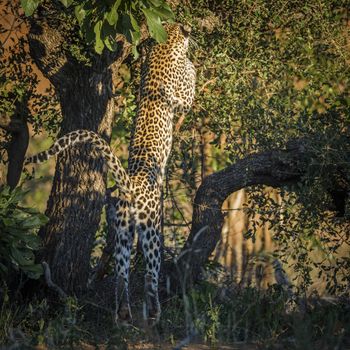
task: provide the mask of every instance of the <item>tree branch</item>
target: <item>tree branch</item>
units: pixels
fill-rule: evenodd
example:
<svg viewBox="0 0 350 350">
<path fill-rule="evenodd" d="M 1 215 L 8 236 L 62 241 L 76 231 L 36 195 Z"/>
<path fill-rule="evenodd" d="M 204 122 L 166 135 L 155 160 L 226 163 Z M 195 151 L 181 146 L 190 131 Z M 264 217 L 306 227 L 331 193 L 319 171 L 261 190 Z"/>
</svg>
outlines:
<svg viewBox="0 0 350 350">
<path fill-rule="evenodd" d="M 187 241 L 176 262 L 177 266 L 170 269 L 171 273 L 177 281 L 179 277 L 174 275 L 174 271 L 179 271 L 183 276 L 187 276 L 185 284 L 198 280 L 200 276 L 202 268 L 214 250 L 220 238 L 225 215 L 222 211 L 222 204 L 229 195 L 243 188 L 253 185 L 263 184 L 275 187 L 279 187 L 291 183 L 297 182 L 305 171 L 307 165 L 304 161 L 307 148 L 307 142 L 298 140 L 289 144 L 287 149 L 283 150 L 273 150 L 261 153 L 253 154 L 218 172 L 206 177 L 198 189 L 195 197 L 194 204 L 191 230 Z"/>
</svg>

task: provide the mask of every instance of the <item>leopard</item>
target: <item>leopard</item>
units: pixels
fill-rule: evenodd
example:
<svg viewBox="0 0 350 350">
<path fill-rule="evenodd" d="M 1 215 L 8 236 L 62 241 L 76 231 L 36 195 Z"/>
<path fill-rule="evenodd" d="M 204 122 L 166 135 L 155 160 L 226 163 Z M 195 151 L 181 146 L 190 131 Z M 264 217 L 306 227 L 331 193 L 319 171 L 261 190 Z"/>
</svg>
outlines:
<svg viewBox="0 0 350 350">
<path fill-rule="evenodd" d="M 109 206 L 110 221 L 115 233 L 115 321 L 124 324 L 132 323 L 129 291 L 130 259 L 135 233 L 139 236 L 145 263 L 144 288 L 144 316 L 151 324 L 155 324 L 160 320 L 161 310 L 158 288 L 161 263 L 161 222 L 162 218 L 161 195 L 166 166 L 172 148 L 174 114 L 188 113 L 191 108 L 195 94 L 196 70 L 188 55 L 191 27 L 177 23 L 164 25 L 168 37 L 164 43 L 154 43 L 147 52 L 142 65 L 137 112 L 133 124 L 129 149 L 128 168 L 124 169 L 119 159 L 112 151 L 109 144 L 94 131 L 81 129 L 70 132 L 55 141 L 49 149 L 26 159 L 25 164 L 43 162 L 53 156 L 63 152 L 68 148 L 80 143 L 90 143 L 103 157 L 116 183 L 118 190 L 118 197 L 114 200 L 112 212 Z"/>
</svg>

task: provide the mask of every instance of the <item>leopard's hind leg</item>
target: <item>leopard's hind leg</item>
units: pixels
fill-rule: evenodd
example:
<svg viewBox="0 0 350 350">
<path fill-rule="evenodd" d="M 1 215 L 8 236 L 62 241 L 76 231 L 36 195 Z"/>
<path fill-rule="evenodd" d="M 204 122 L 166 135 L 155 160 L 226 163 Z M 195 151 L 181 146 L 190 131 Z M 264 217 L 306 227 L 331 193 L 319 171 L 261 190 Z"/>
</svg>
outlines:
<svg viewBox="0 0 350 350">
<path fill-rule="evenodd" d="M 147 201 L 138 201 L 137 204 L 138 209 L 135 215 L 136 228 L 142 247 L 146 266 L 145 281 L 145 311 L 144 316 L 150 325 L 156 324 L 159 320 L 161 312 L 158 293 L 158 284 L 161 261 L 161 218 L 160 197 L 158 192 L 151 189 L 146 192 L 149 197 Z"/>
<path fill-rule="evenodd" d="M 129 278 L 131 253 L 134 237 L 134 224 L 130 214 L 130 202 L 122 199 L 119 199 L 116 204 L 115 209 L 115 217 L 113 221 L 115 226 L 116 241 L 115 252 L 115 259 L 116 263 L 115 267 L 116 275 L 115 297 L 116 307 L 115 319 L 117 323 L 126 324 L 132 322 L 132 317 L 129 296 Z"/>
</svg>

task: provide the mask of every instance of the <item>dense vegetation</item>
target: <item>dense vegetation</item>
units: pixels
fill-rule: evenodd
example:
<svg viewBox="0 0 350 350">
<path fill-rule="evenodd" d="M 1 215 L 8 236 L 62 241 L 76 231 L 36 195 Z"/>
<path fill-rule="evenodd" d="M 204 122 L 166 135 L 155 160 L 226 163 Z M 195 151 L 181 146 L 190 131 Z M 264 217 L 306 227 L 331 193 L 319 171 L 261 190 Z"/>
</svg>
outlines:
<svg viewBox="0 0 350 350">
<path fill-rule="evenodd" d="M 245 239 L 254 241 L 258 226 L 269 223 L 277 248 L 267 259 L 281 262 L 295 277 L 288 283 L 276 283 L 263 290 L 253 285 L 237 285 L 225 272 L 225 268 L 198 256 L 194 249 L 190 253 L 200 262 L 200 271 L 185 287 L 183 274 L 177 275 L 178 285 L 169 297 L 164 286 L 161 323 L 153 330 L 145 330 L 136 317 L 136 328 L 120 329 L 113 325 L 112 314 L 113 307 L 81 292 L 81 285 L 86 282 L 101 253 L 101 243 L 107 240 L 103 220 L 99 227 L 102 199 L 94 193 L 85 194 L 97 202 L 86 224 L 90 232 L 78 222 L 72 222 L 78 240 L 86 239 L 88 248 L 81 244 L 78 249 L 94 253 L 85 258 L 87 268 L 76 272 L 77 279 L 69 282 L 65 270 L 59 271 L 59 261 L 52 259 L 52 246 L 57 245 L 54 222 L 41 230 L 43 254 L 50 263 L 55 282 L 64 289 L 63 295 L 48 289 L 39 294 L 31 279 L 40 277 L 41 267 L 34 263 L 34 252 L 39 248 L 35 228 L 47 220 L 33 208 L 24 208 L 20 201 L 24 195 L 20 187 L 11 191 L 3 185 L 0 200 L 0 269 L 1 275 L 0 342 L 19 347 L 75 348 L 87 343 L 121 349 L 144 340 L 161 343 L 161 349 L 180 340 L 206 342 L 214 348 L 223 343 L 252 343 L 252 348 L 325 349 L 341 349 L 349 346 L 350 331 L 349 186 L 350 171 L 349 142 L 350 104 L 350 32 L 349 11 L 346 1 L 294 1 L 200 0 L 171 2 L 176 21 L 192 25 L 191 59 L 198 70 L 196 101 L 190 114 L 176 121 L 173 151 L 168 165 L 164 196 L 165 267 L 171 268 L 174 258 L 184 256 L 193 241 L 185 242 L 195 222 L 196 207 L 201 189 L 206 188 L 207 206 L 220 211 L 214 204 L 215 192 L 209 187 L 212 172 L 222 185 L 230 164 L 238 166 L 244 162 L 247 173 L 260 156 L 277 157 L 273 167 L 261 174 L 257 185 L 247 187 L 243 181 L 236 189 L 246 188 L 248 199 L 242 209 L 250 220 L 250 227 L 245 233 Z M 70 45 L 62 46 L 68 63 L 87 76 L 80 84 L 104 74 L 103 65 L 123 57 L 123 64 L 116 67 L 112 118 L 96 109 L 100 118 L 82 121 L 83 125 L 111 136 L 118 155 L 126 162 L 126 148 L 136 107 L 139 65 L 135 48 L 142 35 L 142 22 L 146 20 L 152 36 L 163 41 L 160 19 L 172 18 L 169 7 L 161 1 L 74 1 L 55 1 L 22 1 L 22 6 L 41 3 L 38 15 L 30 18 L 32 27 L 51 16 L 48 27 L 59 28 Z M 81 126 L 70 111 L 75 101 L 64 89 L 65 83 L 72 83 L 65 71 L 60 75 L 51 73 L 46 62 L 36 55 L 37 45 L 29 40 L 31 55 L 54 86 L 63 113 L 59 114 L 54 90 L 43 96 L 36 93 L 37 78 L 27 63 L 29 55 L 25 39 L 0 49 L 11 53 L 1 58 L 1 126 L 3 134 L 1 155 L 15 137 L 23 134 L 23 129 L 12 129 L 13 124 L 30 123 L 35 131 L 44 130 L 54 135 L 60 127 L 62 133 Z M 118 41 L 110 43 L 116 32 L 124 34 L 117 22 L 126 16 L 132 29 L 127 39 L 134 45 L 134 56 L 130 56 L 131 48 L 121 49 Z M 65 170 L 60 159 L 47 214 L 51 218 L 63 215 L 54 211 L 60 179 L 57 173 Z M 275 200 L 265 194 L 264 180 L 272 178 L 282 200 Z M 322 297 L 309 287 L 320 277 L 325 279 L 326 297 Z M 142 275 L 142 265 L 135 253 L 135 280 Z M 135 282 L 135 298 L 141 304 L 142 284 Z M 203 245 L 214 237 L 204 231 L 201 237 Z M 28 175 L 22 178 L 21 187 L 32 186 Z M 81 101 L 77 105 L 78 116 L 87 110 Z M 82 156 L 77 153 L 66 158 L 73 163 Z M 89 210 L 79 196 L 82 211 Z M 116 18 L 109 9 L 119 8 Z M 110 260 L 106 270 L 111 272 L 113 264 Z M 83 93 L 95 97 L 87 87 Z M 11 163 L 11 146 L 6 149 Z M 228 173 L 233 182 L 238 176 Z M 161 15 L 153 9 L 162 7 Z M 101 181 L 97 177 L 88 184 Z M 18 16 L 18 7 L 11 6 Z M 110 31 L 101 30 L 107 25 Z M 7 120 L 17 120 L 10 125 Z"/>
</svg>

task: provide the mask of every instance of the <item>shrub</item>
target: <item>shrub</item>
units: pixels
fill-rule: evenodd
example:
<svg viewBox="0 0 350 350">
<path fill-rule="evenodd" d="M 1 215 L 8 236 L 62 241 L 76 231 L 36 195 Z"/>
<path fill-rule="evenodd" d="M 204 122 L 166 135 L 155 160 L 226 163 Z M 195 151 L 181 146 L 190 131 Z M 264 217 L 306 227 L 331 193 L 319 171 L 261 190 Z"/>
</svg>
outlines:
<svg viewBox="0 0 350 350">
<path fill-rule="evenodd" d="M 35 251 L 40 248 L 40 238 L 35 234 L 38 228 L 47 222 L 46 216 L 31 208 L 25 208 L 20 205 L 21 200 L 23 199 L 27 192 L 18 187 L 11 191 L 7 185 L 0 189 L 0 275 L 4 280 L 10 274 L 11 270 L 24 272 L 30 278 L 36 279 L 40 277 L 42 273 L 42 269 L 41 265 L 35 263 Z"/>
</svg>

